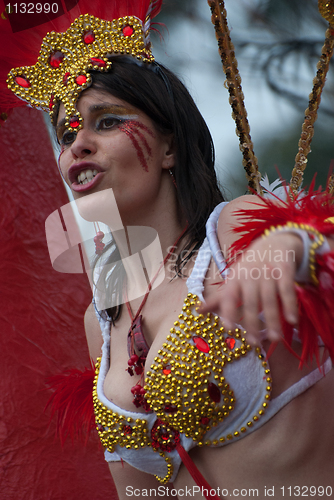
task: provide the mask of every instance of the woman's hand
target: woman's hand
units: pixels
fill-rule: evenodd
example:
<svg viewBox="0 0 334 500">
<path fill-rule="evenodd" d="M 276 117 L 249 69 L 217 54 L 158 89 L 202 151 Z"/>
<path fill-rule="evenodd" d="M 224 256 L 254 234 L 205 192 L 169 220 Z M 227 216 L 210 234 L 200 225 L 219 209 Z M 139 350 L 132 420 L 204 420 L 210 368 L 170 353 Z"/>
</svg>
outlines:
<svg viewBox="0 0 334 500">
<path fill-rule="evenodd" d="M 240 323 L 246 329 L 248 340 L 253 343 L 259 343 L 260 337 L 259 332 L 260 326 L 259 313 L 263 311 L 267 332 L 267 338 L 272 341 L 279 341 L 281 337 L 280 308 L 280 302 L 284 316 L 288 323 L 294 325 L 298 324 L 298 309 L 294 283 L 295 274 L 303 254 L 303 244 L 301 238 L 297 235 L 287 232 L 281 233 L 275 232 L 264 238 L 258 238 L 239 257 L 231 266 L 228 278 L 220 288 L 207 301 L 201 308 L 201 312 L 214 312 L 223 318 L 225 326 L 230 329 L 236 323 Z"/>
</svg>

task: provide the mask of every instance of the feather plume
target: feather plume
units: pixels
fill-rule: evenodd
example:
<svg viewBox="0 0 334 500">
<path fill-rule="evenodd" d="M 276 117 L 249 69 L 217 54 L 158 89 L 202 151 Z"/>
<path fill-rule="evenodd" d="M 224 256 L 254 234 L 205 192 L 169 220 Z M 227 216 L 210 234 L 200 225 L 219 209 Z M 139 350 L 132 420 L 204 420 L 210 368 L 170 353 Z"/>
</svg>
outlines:
<svg viewBox="0 0 334 500">
<path fill-rule="evenodd" d="M 333 196 L 327 192 L 323 192 L 320 188 L 315 191 L 313 182 L 307 194 L 303 191 L 292 199 L 288 196 L 285 202 L 273 194 L 273 198 L 267 198 L 259 197 L 261 201 L 249 201 L 249 208 L 235 211 L 234 214 L 239 220 L 238 225 L 232 229 L 237 234 L 245 233 L 231 247 L 232 256 L 248 247 L 251 242 L 263 234 L 265 230 L 273 226 L 284 225 L 289 221 L 295 222 L 299 224 L 308 224 L 326 236 L 334 233 L 334 225 L 328 219 L 334 216 L 334 211 Z"/>
<path fill-rule="evenodd" d="M 54 391 L 47 404 L 46 409 L 51 407 L 51 419 L 56 418 L 56 432 L 63 444 L 69 436 L 73 442 L 77 438 L 82 439 L 87 442 L 90 432 L 95 426 L 92 391 L 95 374 L 95 369 L 93 366 L 82 371 L 75 368 L 58 375 L 53 376 L 48 382 L 49 387 Z"/>
</svg>

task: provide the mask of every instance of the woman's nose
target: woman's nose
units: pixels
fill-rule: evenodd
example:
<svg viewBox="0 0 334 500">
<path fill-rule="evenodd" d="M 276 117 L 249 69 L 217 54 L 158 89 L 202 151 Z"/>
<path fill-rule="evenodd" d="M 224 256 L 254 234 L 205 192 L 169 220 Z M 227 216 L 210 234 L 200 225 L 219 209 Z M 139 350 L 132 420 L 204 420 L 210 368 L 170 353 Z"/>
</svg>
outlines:
<svg viewBox="0 0 334 500">
<path fill-rule="evenodd" d="M 74 158 L 84 158 L 95 153 L 97 149 L 94 139 L 91 133 L 84 129 L 80 129 L 74 141 L 71 146 L 71 152 Z"/>
</svg>

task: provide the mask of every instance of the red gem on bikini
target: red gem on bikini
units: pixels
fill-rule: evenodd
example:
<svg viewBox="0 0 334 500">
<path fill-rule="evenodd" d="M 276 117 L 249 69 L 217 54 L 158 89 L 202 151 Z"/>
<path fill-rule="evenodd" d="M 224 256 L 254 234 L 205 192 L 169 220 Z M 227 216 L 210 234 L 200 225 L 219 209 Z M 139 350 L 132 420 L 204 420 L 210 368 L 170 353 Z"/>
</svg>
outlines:
<svg viewBox="0 0 334 500">
<path fill-rule="evenodd" d="M 228 347 L 228 348 L 232 350 L 234 347 L 236 342 L 235 339 L 231 338 L 227 338 L 226 340 L 226 344 Z"/>
<path fill-rule="evenodd" d="M 70 75 L 70 72 L 66 72 L 63 78 L 63 84 L 66 85 L 68 84 L 68 79 Z"/>
<path fill-rule="evenodd" d="M 124 36 L 127 37 L 131 37 L 134 32 L 134 30 L 132 26 L 128 25 L 126 25 L 123 29 L 122 31 Z"/>
<path fill-rule="evenodd" d="M 172 372 L 171 371 L 170 365 L 166 365 L 164 369 L 163 368 L 163 373 L 164 375 L 168 375 Z"/>
<path fill-rule="evenodd" d="M 210 420 L 210 418 L 208 417 L 202 417 L 200 420 L 201 425 L 205 425 L 205 426 L 209 424 Z"/>
<path fill-rule="evenodd" d="M 204 353 L 208 353 L 210 351 L 210 347 L 207 342 L 203 339 L 199 337 L 195 336 L 194 338 L 193 336 L 193 340 L 197 349 Z"/>
<path fill-rule="evenodd" d="M 160 433 L 160 435 L 162 439 L 162 440 L 167 441 L 168 441 L 169 437 L 169 434 L 167 430 L 166 429 L 162 429 Z"/>
<path fill-rule="evenodd" d="M 164 451 L 170 452 L 175 449 L 180 442 L 180 435 L 178 431 L 172 427 L 167 423 L 159 419 L 157 419 L 151 431 L 151 435 L 152 447 Z"/>
<path fill-rule="evenodd" d="M 130 425 L 123 425 L 122 430 L 125 435 L 131 435 L 132 433 L 132 429 Z"/>
<path fill-rule="evenodd" d="M 221 399 L 221 393 L 217 385 L 213 383 L 209 383 L 208 386 L 208 392 L 210 399 L 216 403 L 219 403 Z"/>
<path fill-rule="evenodd" d="M 25 78 L 21 76 L 17 76 L 16 78 L 15 76 L 15 80 L 18 85 L 24 88 L 28 88 L 31 87 L 30 81 Z"/>
<path fill-rule="evenodd" d="M 79 121 L 78 117 L 74 116 L 75 117 L 71 117 L 70 122 L 69 120 L 70 127 L 75 128 L 76 128 L 80 125 L 80 121 Z"/>
<path fill-rule="evenodd" d="M 90 60 L 93 65 L 95 66 L 102 67 L 106 67 L 106 62 L 104 60 L 97 58 L 92 57 Z"/>
<path fill-rule="evenodd" d="M 85 44 L 90 44 L 94 42 L 95 40 L 95 35 L 93 31 L 91 30 L 86 32 L 83 35 L 83 40 Z"/>
<path fill-rule="evenodd" d="M 177 406 L 172 404 L 166 404 L 164 408 L 165 412 L 168 413 L 176 413 L 177 411 Z"/>
<path fill-rule="evenodd" d="M 77 84 L 81 86 L 82 85 L 84 85 L 87 81 L 87 77 L 83 75 L 78 75 L 80 76 L 77 76 L 75 80 Z"/>
<path fill-rule="evenodd" d="M 54 68 L 59 68 L 59 67 L 63 60 L 65 56 L 62 52 L 58 51 L 54 51 L 50 56 L 49 61 L 50 66 L 51 66 Z"/>
</svg>

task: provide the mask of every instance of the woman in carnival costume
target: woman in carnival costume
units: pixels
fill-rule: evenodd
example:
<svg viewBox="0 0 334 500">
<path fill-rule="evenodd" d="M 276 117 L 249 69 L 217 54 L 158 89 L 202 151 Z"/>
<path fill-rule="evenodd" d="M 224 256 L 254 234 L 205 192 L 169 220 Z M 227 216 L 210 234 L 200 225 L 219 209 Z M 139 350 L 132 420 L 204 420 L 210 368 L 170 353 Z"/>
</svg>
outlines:
<svg viewBox="0 0 334 500">
<path fill-rule="evenodd" d="M 226 204 L 219 190 L 214 169 L 212 141 L 208 129 L 187 90 L 171 72 L 154 61 L 149 40 L 151 19 L 160 11 L 161 1 L 141 0 L 90 6 L 83 1 L 64 15 L 31 31 L 12 33 L 6 24 L 1 36 L 6 40 L 6 55 L 2 55 L 1 75 L 8 74 L 2 81 L 1 106 L 5 111 L 24 103 L 49 111 L 61 149 L 59 168 L 85 218 L 110 224 L 114 241 L 105 247 L 101 230 L 95 237 L 97 261 L 94 273 L 94 299 L 85 316 L 88 344 L 96 369 L 83 373 L 82 379 L 91 383 L 91 390 L 80 398 L 69 374 L 57 380 L 52 402 L 64 434 L 91 427 L 94 419 L 120 499 L 154 488 L 160 497 L 223 498 L 229 496 L 331 496 L 334 434 L 331 416 L 334 409 L 332 363 L 334 348 L 332 335 L 333 261 L 333 228 L 332 179 L 325 191 L 300 192 L 302 173 L 306 165 L 316 115 L 334 41 L 333 2 L 319 2 L 320 11 L 330 24 L 304 123 L 292 179 L 284 200 L 263 196 L 244 106 L 240 80 L 226 21 L 223 1 L 209 0 L 251 193 Z M 35 50 L 36 35 L 41 35 L 42 46 Z M 155 251 L 144 254 L 149 246 Z"/>
</svg>

